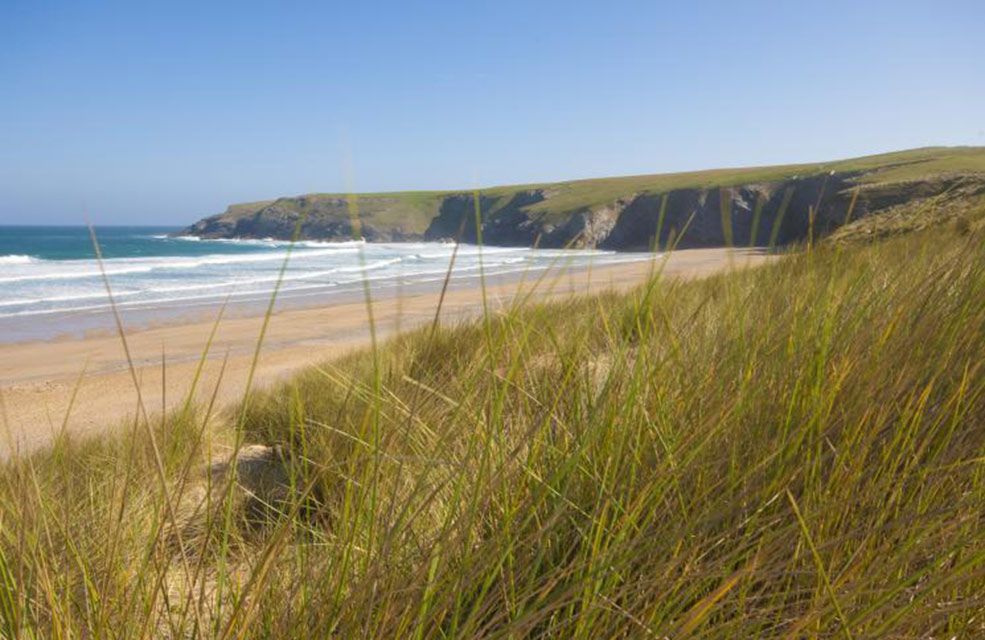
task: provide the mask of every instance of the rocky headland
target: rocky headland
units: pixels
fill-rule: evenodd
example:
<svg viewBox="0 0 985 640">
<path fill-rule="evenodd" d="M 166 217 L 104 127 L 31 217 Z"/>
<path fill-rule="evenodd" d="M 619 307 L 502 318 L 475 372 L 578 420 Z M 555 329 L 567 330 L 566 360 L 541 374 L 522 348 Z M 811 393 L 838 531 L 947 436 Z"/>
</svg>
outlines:
<svg viewBox="0 0 985 640">
<path fill-rule="evenodd" d="M 644 250 L 674 242 L 679 248 L 781 245 L 824 237 L 840 230 L 843 237 L 865 236 L 868 220 L 888 212 L 905 227 L 921 216 L 950 219 L 985 196 L 985 148 L 937 148 L 908 151 L 830 163 L 599 179 L 468 191 L 364 194 L 312 194 L 230 206 L 225 212 L 202 219 L 179 233 L 204 238 L 293 238 L 330 241 L 360 238 L 370 242 L 423 241 L 453 239 L 503 246 L 592 247 L 622 251 Z"/>
</svg>

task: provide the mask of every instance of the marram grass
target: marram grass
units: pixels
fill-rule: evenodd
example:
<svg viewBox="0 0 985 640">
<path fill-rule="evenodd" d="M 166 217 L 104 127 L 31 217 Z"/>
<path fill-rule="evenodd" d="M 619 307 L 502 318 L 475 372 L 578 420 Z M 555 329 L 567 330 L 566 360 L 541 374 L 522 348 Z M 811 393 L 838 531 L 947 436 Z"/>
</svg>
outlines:
<svg viewBox="0 0 985 640">
<path fill-rule="evenodd" d="M 985 253 L 982 234 L 939 229 L 852 249 L 822 245 L 761 268 L 686 283 L 657 278 L 628 295 L 611 294 L 512 308 L 459 326 L 421 329 L 354 355 L 310 369 L 216 421 L 208 406 L 188 408 L 151 424 L 85 442 L 62 438 L 48 452 L 9 461 L 0 478 L 0 636 L 34 638 L 292 638 L 972 638 L 985 636 Z M 259 508 L 236 486 L 206 471 L 209 460 L 233 442 L 276 445 L 282 493 Z"/>
</svg>

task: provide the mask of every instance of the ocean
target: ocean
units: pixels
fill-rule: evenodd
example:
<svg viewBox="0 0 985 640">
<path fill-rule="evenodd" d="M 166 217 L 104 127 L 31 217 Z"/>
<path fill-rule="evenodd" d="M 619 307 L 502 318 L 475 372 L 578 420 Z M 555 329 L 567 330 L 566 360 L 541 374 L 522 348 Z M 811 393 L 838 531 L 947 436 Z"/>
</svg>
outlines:
<svg viewBox="0 0 985 640">
<path fill-rule="evenodd" d="M 97 227 L 96 233 L 114 300 L 124 318 L 145 322 L 162 317 L 173 317 L 230 301 L 231 305 L 256 305 L 268 301 L 290 251 L 278 296 L 281 305 L 294 303 L 312 306 L 360 291 L 365 280 L 376 293 L 443 280 L 455 245 L 440 243 L 382 243 L 301 241 L 294 245 L 280 240 L 204 240 L 168 237 L 175 227 Z M 86 227 L 0 226 L 0 342 L 83 334 L 88 330 L 112 326 L 109 299 Z M 478 277 L 481 271 L 490 277 L 539 271 L 551 265 L 578 267 L 646 260 L 648 255 L 586 250 L 549 250 L 461 245 L 454 267 L 453 281 Z"/>
</svg>

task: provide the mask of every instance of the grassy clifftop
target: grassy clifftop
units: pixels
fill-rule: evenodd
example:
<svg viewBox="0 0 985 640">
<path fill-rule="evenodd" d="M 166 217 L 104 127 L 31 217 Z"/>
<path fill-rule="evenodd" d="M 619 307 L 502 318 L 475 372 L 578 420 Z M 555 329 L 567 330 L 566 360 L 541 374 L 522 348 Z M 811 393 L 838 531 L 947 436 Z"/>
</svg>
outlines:
<svg viewBox="0 0 985 640">
<path fill-rule="evenodd" d="M 727 226 L 746 233 L 755 245 L 775 236 L 779 242 L 797 241 L 808 234 L 806 219 L 813 215 L 820 235 L 838 228 L 853 205 L 855 217 L 866 217 L 901 202 L 948 193 L 960 178 L 985 186 L 985 148 L 937 148 L 913 150 L 831 162 L 580 180 L 564 182 L 493 187 L 479 190 L 483 240 L 489 244 L 528 245 L 538 242 L 548 246 L 596 245 L 619 249 L 646 248 L 648 237 L 667 233 L 673 226 L 679 234 L 692 211 L 696 216 L 680 246 L 711 246 L 723 244 L 722 198 L 726 197 Z M 291 237 L 300 220 L 302 237 L 317 239 L 348 239 L 358 234 L 372 241 L 454 238 L 463 231 L 467 240 L 476 241 L 473 194 L 466 191 L 416 191 L 360 194 L 313 194 L 231 206 L 227 211 L 194 224 L 184 232 L 205 237 Z M 782 195 L 790 188 L 794 198 L 781 215 Z M 664 230 L 654 228 L 662 207 L 668 224 Z M 753 222 L 754 209 L 762 197 L 761 221 Z M 857 188 L 862 198 L 855 200 L 851 192 Z M 358 213 L 359 229 L 352 227 Z"/>
<path fill-rule="evenodd" d="M 534 210 L 543 211 L 550 216 L 561 216 L 583 208 L 601 205 L 631 193 L 661 193 L 685 189 L 705 189 L 784 181 L 792 178 L 822 175 L 831 171 L 843 173 L 862 173 L 859 179 L 860 184 L 893 183 L 933 179 L 946 174 L 985 173 L 985 148 L 977 147 L 959 148 L 933 147 L 868 156 L 839 161 L 759 167 L 719 169 L 690 172 L 590 179 L 567 182 L 493 188 L 482 192 L 508 196 L 519 190 L 535 188 L 559 190 L 558 197 L 532 206 Z"/>
</svg>

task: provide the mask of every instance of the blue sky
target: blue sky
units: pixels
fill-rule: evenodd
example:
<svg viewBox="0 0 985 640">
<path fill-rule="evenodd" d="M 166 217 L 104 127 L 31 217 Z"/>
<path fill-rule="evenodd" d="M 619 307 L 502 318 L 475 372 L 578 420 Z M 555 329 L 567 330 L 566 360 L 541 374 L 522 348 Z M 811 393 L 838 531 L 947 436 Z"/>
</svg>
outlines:
<svg viewBox="0 0 985 640">
<path fill-rule="evenodd" d="M 100 224 L 184 224 L 236 202 L 316 191 L 433 189 L 829 159 L 928 145 L 985 144 L 985 1 L 755 2 L 468 2 L 58 2 L 2 0 L 0 4 L 0 223 L 81 224 L 87 211 Z"/>
</svg>

